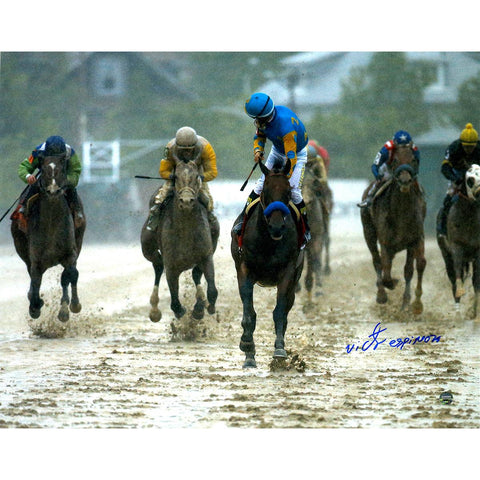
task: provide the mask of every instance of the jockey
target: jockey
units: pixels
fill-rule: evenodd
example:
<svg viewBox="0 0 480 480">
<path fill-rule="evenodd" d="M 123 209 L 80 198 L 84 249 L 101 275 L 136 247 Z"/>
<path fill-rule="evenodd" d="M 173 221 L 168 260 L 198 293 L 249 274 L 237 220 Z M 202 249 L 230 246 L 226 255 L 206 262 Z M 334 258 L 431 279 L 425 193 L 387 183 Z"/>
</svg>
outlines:
<svg viewBox="0 0 480 480">
<path fill-rule="evenodd" d="M 155 231 L 158 226 L 159 215 L 173 189 L 173 181 L 175 177 L 174 170 L 176 161 L 196 161 L 199 157 L 203 169 L 202 182 L 200 193 L 200 197 L 205 205 L 210 219 L 213 209 L 213 199 L 210 193 L 207 182 L 211 181 L 217 177 L 216 155 L 212 146 L 204 137 L 198 135 L 194 129 L 188 126 L 184 126 L 177 130 L 175 137 L 167 143 L 164 153 L 164 158 L 160 161 L 159 172 L 160 176 L 167 181 L 160 189 L 155 197 L 154 204 L 151 208 L 146 228 L 151 231 Z"/>
<path fill-rule="evenodd" d="M 317 149 L 313 145 L 309 143 L 307 149 L 307 160 L 306 167 L 309 168 L 318 181 L 319 193 L 327 186 L 327 171 L 324 160 L 318 153 Z"/>
<path fill-rule="evenodd" d="M 361 208 L 365 208 L 371 205 L 374 197 L 380 186 L 388 180 L 391 176 L 390 167 L 394 157 L 394 153 L 397 148 L 406 147 L 410 147 L 419 167 L 420 161 L 420 153 L 417 147 L 413 142 L 411 136 L 407 131 L 399 130 L 394 134 L 393 139 L 386 142 L 377 154 L 372 165 L 371 169 L 376 181 L 368 193 L 365 200 L 357 205 Z"/>
<path fill-rule="evenodd" d="M 313 146 L 323 161 L 326 170 L 326 174 L 328 174 L 330 163 L 330 157 L 328 152 L 326 148 L 320 145 L 317 140 L 311 139 L 308 143 L 309 146 Z"/>
<path fill-rule="evenodd" d="M 307 150 L 308 136 L 304 125 L 293 111 L 284 106 L 275 106 L 273 100 L 267 95 L 261 92 L 252 94 L 245 104 L 245 112 L 253 119 L 257 129 L 253 140 L 254 160 L 257 164 L 263 157 L 267 138 L 273 144 L 265 164 L 267 168 L 271 169 L 276 160 L 280 160 L 285 164 L 290 159 L 291 167 L 288 176 L 290 184 L 292 188 L 291 192 L 292 200 L 302 215 L 305 227 L 305 244 L 310 240 L 311 236 L 307 218 L 305 203 L 302 196 L 301 189 L 307 157 Z M 248 198 L 242 213 L 244 214 L 248 205 L 254 200 L 259 197 L 262 191 L 265 178 L 262 174 Z M 233 227 L 233 232 L 240 235 L 242 226 L 242 221 Z"/>
<path fill-rule="evenodd" d="M 471 123 L 467 123 L 459 138 L 451 143 L 446 150 L 444 159 L 441 166 L 441 173 L 450 181 L 448 189 L 442 206 L 437 217 L 437 234 L 446 236 L 446 230 L 447 216 L 452 203 L 452 199 L 458 188 L 464 181 L 465 174 L 472 164 L 480 164 L 480 144 L 478 134 Z"/>
<path fill-rule="evenodd" d="M 38 192 L 37 177 L 33 174 L 36 169 L 41 170 L 41 159 L 48 156 L 57 156 L 64 155 L 67 161 L 67 174 L 68 184 L 65 192 L 66 198 L 72 212 L 76 226 L 83 221 L 83 216 L 77 194 L 76 187 L 78 183 L 82 168 L 79 158 L 73 148 L 65 142 L 61 136 L 49 136 L 45 142 L 35 148 L 29 157 L 19 164 L 18 173 L 21 180 L 29 185 L 19 199 L 19 205 L 12 216 L 17 218 L 19 227 L 22 231 L 26 232 L 27 223 L 25 216 L 25 204 L 28 199 Z"/>
</svg>

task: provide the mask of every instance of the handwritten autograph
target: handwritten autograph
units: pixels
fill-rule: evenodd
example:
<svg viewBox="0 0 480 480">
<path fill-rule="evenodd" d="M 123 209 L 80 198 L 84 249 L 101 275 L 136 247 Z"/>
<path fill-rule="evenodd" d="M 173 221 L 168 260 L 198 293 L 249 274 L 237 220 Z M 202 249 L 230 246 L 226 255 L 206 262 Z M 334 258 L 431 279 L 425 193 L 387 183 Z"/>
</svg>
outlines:
<svg viewBox="0 0 480 480">
<path fill-rule="evenodd" d="M 380 328 L 381 322 L 378 322 L 374 328 L 372 333 L 368 336 L 372 340 L 367 340 L 361 345 L 357 345 L 353 343 L 346 346 L 347 353 L 360 350 L 365 352 L 373 346 L 373 350 L 376 350 L 378 346 L 386 342 L 387 338 L 380 340 L 378 338 L 381 333 L 387 330 L 387 328 Z M 402 349 L 407 344 L 415 345 L 417 343 L 438 343 L 442 336 L 432 335 L 427 336 L 421 336 L 392 339 L 388 344 L 390 347 Z"/>
</svg>

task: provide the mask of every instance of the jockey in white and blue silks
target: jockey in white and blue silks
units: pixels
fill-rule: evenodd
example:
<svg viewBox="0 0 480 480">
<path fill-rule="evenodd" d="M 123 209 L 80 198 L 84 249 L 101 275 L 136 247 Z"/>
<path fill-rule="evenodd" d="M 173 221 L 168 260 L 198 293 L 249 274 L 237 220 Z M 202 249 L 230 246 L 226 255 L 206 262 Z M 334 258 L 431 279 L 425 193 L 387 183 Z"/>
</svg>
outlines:
<svg viewBox="0 0 480 480">
<path fill-rule="evenodd" d="M 306 243 L 311 239 L 308 223 L 305 204 L 303 200 L 301 189 L 303 181 L 305 165 L 307 161 L 307 152 L 308 136 L 304 125 L 295 113 L 285 106 L 275 106 L 272 99 L 264 93 L 254 93 L 245 104 L 245 111 L 250 117 L 255 119 L 255 124 L 257 128 L 253 143 L 254 151 L 254 160 L 257 164 L 263 157 L 267 138 L 273 144 L 265 164 L 268 169 L 272 168 L 276 161 L 280 161 L 284 166 L 289 159 L 291 163 L 290 171 L 287 176 L 291 187 L 292 200 L 302 215 L 306 227 L 305 238 Z M 263 173 L 248 198 L 244 211 L 248 205 L 262 193 L 265 177 Z M 241 223 L 234 226 L 234 232 L 239 234 L 241 230 Z"/>
</svg>

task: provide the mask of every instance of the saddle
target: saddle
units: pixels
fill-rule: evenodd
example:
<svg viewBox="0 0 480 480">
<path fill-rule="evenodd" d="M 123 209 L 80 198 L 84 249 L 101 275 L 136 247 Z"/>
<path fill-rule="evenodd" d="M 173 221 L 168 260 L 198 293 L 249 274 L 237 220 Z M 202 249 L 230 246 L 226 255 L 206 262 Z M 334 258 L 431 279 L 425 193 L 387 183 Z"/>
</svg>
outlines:
<svg viewBox="0 0 480 480">
<path fill-rule="evenodd" d="M 290 199 L 288 206 L 294 218 L 297 229 L 297 235 L 299 248 L 303 244 L 304 234 L 305 236 L 306 227 L 302 216 L 300 212 L 293 202 Z M 260 201 L 260 197 L 258 197 L 249 204 L 245 210 L 245 214 L 243 218 L 241 232 L 238 236 L 238 247 L 241 251 L 243 243 L 243 237 L 247 222 L 250 217 L 252 212 Z"/>
<path fill-rule="evenodd" d="M 31 211 L 34 205 L 38 201 L 39 193 L 36 193 L 30 197 L 26 201 L 25 209 L 24 213 L 25 223 L 23 226 L 19 224 L 19 228 L 26 233 L 27 230 L 28 220 L 31 214 Z M 70 211 L 71 211 L 74 222 L 74 226 L 76 229 L 83 225 L 84 219 L 78 215 L 73 206 L 69 204 Z M 9 218 L 18 222 L 20 218 L 20 208 L 23 206 L 19 203 L 14 211 Z"/>
</svg>

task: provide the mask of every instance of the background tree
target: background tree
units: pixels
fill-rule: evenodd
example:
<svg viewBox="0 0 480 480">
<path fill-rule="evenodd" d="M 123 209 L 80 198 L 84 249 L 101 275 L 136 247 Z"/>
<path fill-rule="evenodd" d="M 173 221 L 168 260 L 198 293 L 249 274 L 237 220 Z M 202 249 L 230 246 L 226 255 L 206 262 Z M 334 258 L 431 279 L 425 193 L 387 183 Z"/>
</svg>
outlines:
<svg viewBox="0 0 480 480">
<path fill-rule="evenodd" d="M 377 152 L 386 140 L 390 138 L 396 130 L 405 129 L 415 136 L 429 130 L 429 118 L 423 102 L 423 90 L 433 79 L 434 72 L 429 65 L 419 62 L 408 62 L 405 53 L 401 52 L 388 53 L 384 52 L 376 52 L 367 66 L 354 68 L 348 80 L 343 83 L 339 107 L 335 112 L 319 114 L 310 122 L 310 130 L 321 132 L 322 142 L 326 145 L 335 161 L 331 163 L 332 174 L 345 177 L 361 177 L 370 176 L 370 166 Z"/>
<path fill-rule="evenodd" d="M 471 122 L 477 131 L 480 127 L 480 73 L 477 76 L 466 81 L 459 87 L 458 96 L 458 100 L 451 112 L 448 113 L 451 120 L 459 129 L 459 131 L 464 128 L 466 123 Z"/>
</svg>

